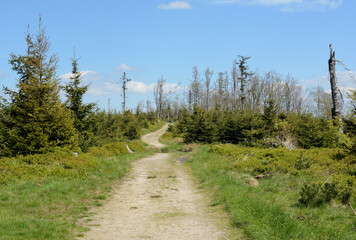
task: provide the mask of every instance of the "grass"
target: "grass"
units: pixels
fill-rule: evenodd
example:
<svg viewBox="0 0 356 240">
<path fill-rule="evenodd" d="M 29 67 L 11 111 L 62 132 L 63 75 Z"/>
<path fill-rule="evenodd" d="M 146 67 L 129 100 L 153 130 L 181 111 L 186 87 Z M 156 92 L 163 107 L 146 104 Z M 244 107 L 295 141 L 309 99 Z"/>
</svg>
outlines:
<svg viewBox="0 0 356 240">
<path fill-rule="evenodd" d="M 126 143 L 136 153 L 128 155 L 125 143 L 113 143 L 100 147 L 91 147 L 87 154 L 80 154 L 76 158 L 70 150 L 59 150 L 53 153 L 13 158 L 0 158 L 0 239 L 16 240 L 45 239 L 72 239 L 82 235 L 88 229 L 82 223 L 85 219 L 90 220 L 89 210 L 96 207 L 101 207 L 111 191 L 113 183 L 124 176 L 130 168 L 130 163 L 151 153 L 144 149 L 142 140 Z M 160 122 L 142 131 L 141 134 L 152 132 L 161 128 L 166 122 Z"/>
<path fill-rule="evenodd" d="M 251 184 L 247 177 L 249 174 L 236 167 L 236 158 L 222 154 L 214 154 L 210 152 L 210 148 L 206 146 L 201 146 L 193 154 L 188 163 L 200 181 L 203 187 L 210 188 L 215 190 L 215 197 L 212 205 L 222 205 L 231 216 L 231 220 L 233 225 L 243 230 L 244 234 L 251 239 L 356 239 L 356 218 L 347 206 L 335 201 L 330 204 L 321 206 L 317 208 L 309 208 L 298 205 L 299 191 L 304 182 L 312 181 L 316 177 L 306 174 L 292 174 L 287 171 L 281 172 L 277 171 L 271 176 L 258 180 L 258 184 Z M 250 174 L 250 179 L 254 178 Z"/>
<path fill-rule="evenodd" d="M 131 161 L 144 157 L 148 153 L 140 153 L 101 157 L 96 157 L 96 167 L 85 170 L 81 176 L 65 178 L 61 176 L 35 177 L 13 181 L 1 186 L 0 187 L 0 239 L 12 239 L 17 240 L 26 239 L 72 239 L 77 236 L 81 236 L 87 229 L 80 224 L 83 218 L 88 216 L 88 210 L 94 207 L 99 207 L 103 205 L 103 201 L 107 198 L 114 182 L 122 177 L 129 170 Z"/>
<path fill-rule="evenodd" d="M 184 145 L 181 139 L 179 138 L 173 138 L 173 136 L 172 132 L 167 132 L 161 136 L 159 140 L 162 143 L 167 145 L 160 150 L 165 153 L 181 151 L 183 150 Z"/>
</svg>

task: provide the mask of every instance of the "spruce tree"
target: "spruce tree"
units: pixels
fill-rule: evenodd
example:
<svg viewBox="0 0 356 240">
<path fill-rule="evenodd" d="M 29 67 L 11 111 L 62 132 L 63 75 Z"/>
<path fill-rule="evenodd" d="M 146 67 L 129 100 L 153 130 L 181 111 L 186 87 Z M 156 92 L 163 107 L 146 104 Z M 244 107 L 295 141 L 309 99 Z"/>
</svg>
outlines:
<svg viewBox="0 0 356 240">
<path fill-rule="evenodd" d="M 72 116 L 74 120 L 74 125 L 78 133 L 79 137 L 78 139 L 79 145 L 83 151 L 87 150 L 89 146 L 93 145 L 95 141 L 94 138 L 93 133 L 90 129 L 93 122 L 93 117 L 91 117 L 95 104 L 92 103 L 86 104 L 83 103 L 83 98 L 88 89 L 89 85 L 83 85 L 82 73 L 78 70 L 78 61 L 79 59 L 75 57 L 75 51 L 74 56 L 71 60 L 72 64 L 72 72 L 69 83 L 63 88 L 66 93 L 67 100 L 66 103 L 67 108 L 71 110 Z"/>
<path fill-rule="evenodd" d="M 11 91 L 5 87 L 5 93 L 9 96 L 10 100 L 5 107 L 8 114 L 8 118 L 2 120 L 7 130 L 7 139 L 4 144 L 10 151 L 9 155 L 43 153 L 52 150 L 56 147 L 61 147 L 65 146 L 74 147 L 76 144 L 76 137 L 72 119 L 70 113 L 60 101 L 59 92 L 60 88 L 56 74 L 56 70 L 58 59 L 55 54 L 49 55 L 50 44 L 44 30 L 41 26 L 41 19 L 40 17 L 38 33 L 34 36 L 28 32 L 26 36 L 27 49 L 25 54 L 21 55 L 11 54 L 9 61 L 13 69 L 18 75 L 17 91 Z"/>
<path fill-rule="evenodd" d="M 88 126 L 86 121 L 92 111 L 93 111 L 95 104 L 92 103 L 88 104 L 83 104 L 83 95 L 87 92 L 89 85 L 82 85 L 83 81 L 81 72 L 78 69 L 78 59 L 76 58 L 74 52 L 74 56 L 72 59 L 72 74 L 70 77 L 70 81 L 64 88 L 67 98 L 68 98 L 66 104 L 67 108 L 71 109 L 74 120 L 74 125 L 76 129 L 80 132 L 87 130 Z"/>
<path fill-rule="evenodd" d="M 264 129 L 269 136 L 270 138 L 273 134 L 274 129 L 277 119 L 277 111 L 274 100 L 270 99 L 272 100 L 268 100 L 264 107 L 263 116 L 262 114 L 262 119 L 264 123 Z"/>
</svg>

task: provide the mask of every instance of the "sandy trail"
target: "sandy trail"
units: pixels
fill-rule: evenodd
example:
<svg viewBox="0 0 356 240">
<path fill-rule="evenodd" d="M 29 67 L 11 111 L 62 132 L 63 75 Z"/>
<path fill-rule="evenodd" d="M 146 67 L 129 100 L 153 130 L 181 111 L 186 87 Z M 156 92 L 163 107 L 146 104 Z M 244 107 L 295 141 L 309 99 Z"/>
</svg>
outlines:
<svg viewBox="0 0 356 240">
<path fill-rule="evenodd" d="M 134 239 L 163 239 L 167 240 L 182 239 L 186 240 L 195 239 L 199 240 L 218 239 L 230 239 L 227 221 L 226 216 L 214 208 L 209 206 L 209 200 L 206 199 L 206 195 L 197 189 L 191 176 L 184 170 L 184 166 L 177 166 L 171 161 L 172 155 L 164 153 L 158 153 L 153 156 L 141 159 L 133 163 L 132 171 L 115 189 L 111 198 L 105 202 L 103 207 L 99 208 L 98 212 L 91 223 L 91 229 L 83 239 L 100 240 L 98 239 L 112 240 L 121 239 L 125 240 Z M 163 145 L 158 142 L 158 137 L 163 134 L 167 126 L 154 133 L 146 135 L 142 139 L 153 146 L 162 147 Z"/>
<path fill-rule="evenodd" d="M 144 135 L 141 139 L 145 142 L 152 146 L 157 148 L 161 148 L 165 146 L 159 142 L 159 137 L 165 133 L 168 127 L 168 124 L 165 124 L 162 128 L 154 132 Z"/>
</svg>

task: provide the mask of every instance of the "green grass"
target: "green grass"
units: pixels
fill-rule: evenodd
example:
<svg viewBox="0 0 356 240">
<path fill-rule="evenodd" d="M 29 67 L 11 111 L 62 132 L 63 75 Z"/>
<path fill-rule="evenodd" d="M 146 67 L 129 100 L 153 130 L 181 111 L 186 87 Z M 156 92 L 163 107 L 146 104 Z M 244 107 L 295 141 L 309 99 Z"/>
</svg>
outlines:
<svg viewBox="0 0 356 240">
<path fill-rule="evenodd" d="M 167 132 L 161 136 L 159 140 L 162 143 L 167 145 L 160 150 L 165 153 L 172 152 L 182 151 L 184 144 L 183 144 L 181 139 L 173 137 L 173 133 L 171 132 Z"/>
<path fill-rule="evenodd" d="M 81 223 L 86 219 L 90 219 L 89 209 L 102 206 L 107 198 L 114 183 L 125 175 L 130 168 L 130 162 L 153 153 L 146 150 L 142 141 L 134 141 L 126 144 L 136 153 L 129 155 L 124 142 L 106 144 L 101 147 L 91 147 L 87 154 L 79 153 L 78 158 L 69 150 L 59 149 L 53 153 L 24 156 L 19 156 L 15 158 L 0 158 L 0 239 L 19 240 L 24 239 L 72 239 L 78 236 L 82 236 L 84 231 L 89 230 Z M 143 131 L 142 134 L 152 132 L 161 128 L 166 122 L 160 122 Z"/>
<path fill-rule="evenodd" d="M 236 163 L 244 159 L 238 159 L 232 156 L 225 153 L 219 154 L 214 154 L 209 152 L 210 148 L 206 146 L 201 146 L 193 155 L 188 162 L 192 169 L 194 174 L 198 177 L 203 187 L 214 189 L 215 195 L 213 205 L 221 204 L 231 216 L 231 221 L 233 225 L 243 230 L 247 238 L 256 239 L 356 239 L 356 219 L 349 207 L 338 202 L 336 202 L 316 208 L 306 208 L 298 204 L 299 191 L 303 183 L 315 180 L 316 177 L 304 172 L 298 174 L 292 174 L 287 171 L 278 171 L 278 168 L 271 176 L 258 180 L 257 185 L 255 180 L 244 167 L 249 166 L 252 174 L 255 168 L 248 164 L 243 164 L 240 169 Z M 248 158 L 243 161 L 249 162 Z M 253 152 L 255 149 L 248 149 Z M 257 152 L 261 150 L 256 149 Z"/>
<path fill-rule="evenodd" d="M 67 177 L 63 176 L 33 176 L 29 175 L 26 179 L 19 178 L 8 182 L 0 186 L 0 239 L 12 239 L 17 240 L 26 239 L 72 239 L 76 236 L 81 236 L 83 231 L 88 230 L 80 224 L 83 218 L 87 217 L 89 209 L 102 206 L 109 193 L 114 182 L 124 176 L 130 168 L 130 163 L 135 160 L 147 155 L 147 153 L 141 152 L 137 152 L 134 154 L 116 155 L 96 157 L 93 161 L 95 161 L 95 167 L 85 168 L 75 175 Z M 109 154 L 110 147 L 106 147 L 105 154 Z M 96 149 L 93 153 L 102 153 Z"/>
</svg>

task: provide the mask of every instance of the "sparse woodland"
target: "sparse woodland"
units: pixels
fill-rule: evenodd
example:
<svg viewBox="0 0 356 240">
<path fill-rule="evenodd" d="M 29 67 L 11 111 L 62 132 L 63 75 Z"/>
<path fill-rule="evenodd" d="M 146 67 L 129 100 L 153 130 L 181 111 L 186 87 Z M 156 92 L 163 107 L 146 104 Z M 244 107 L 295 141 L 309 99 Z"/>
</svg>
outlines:
<svg viewBox="0 0 356 240">
<path fill-rule="evenodd" d="M 83 84 L 78 57 L 72 57 L 72 75 L 67 85 L 61 87 L 56 71 L 58 57 L 50 52 L 50 44 L 40 22 L 38 33 L 26 33 L 24 53 L 10 53 L 9 63 L 17 75 L 16 90 L 4 87 L 0 105 L 0 188 L 15 184 L 17 180 L 40 182 L 51 176 L 69 179 L 84 179 L 88 172 L 101 168 L 110 173 L 109 163 L 99 159 L 106 156 L 126 154 L 124 141 L 128 143 L 131 149 L 138 152 L 146 151 L 138 140 L 143 129 L 148 129 L 162 120 L 172 122 L 164 138 L 171 144 L 176 144 L 173 151 L 182 150 L 182 144 L 202 144 L 190 154 L 190 164 L 200 180 L 208 186 L 222 190 L 217 202 L 224 205 L 232 216 L 234 224 L 244 229 L 254 239 L 319 239 L 317 232 L 307 235 L 309 231 L 321 231 L 321 239 L 352 239 L 355 235 L 356 221 L 349 207 L 356 206 L 356 91 L 349 91 L 350 109 L 344 109 L 342 117 L 332 118 L 332 98 L 323 88 L 305 89 L 291 75 L 283 76 L 273 71 L 262 73 L 251 71 L 249 64 L 254 58 L 239 56 L 233 61 L 230 71 L 215 73 L 210 67 L 203 70 L 193 67 L 190 85 L 175 93 L 165 91 L 166 81 L 162 75 L 158 80 L 154 90 L 155 110 L 147 102 L 147 109 L 140 105 L 134 110 L 125 110 L 129 99 L 126 94 L 128 78 L 123 74 L 123 111 L 102 110 L 92 103 L 83 103 L 83 97 L 90 86 Z M 265 215 L 272 211 L 273 220 L 260 216 L 254 216 L 246 210 L 236 210 L 238 205 L 244 206 L 248 200 Z M 246 195 L 246 202 L 239 198 L 230 199 L 228 190 L 221 179 Z M 335 213 L 336 219 L 345 225 L 338 226 L 340 231 L 332 234 L 333 216 L 329 211 Z M 261 178 L 262 192 L 249 185 L 257 175 Z M 319 212 L 327 227 L 323 230 L 315 224 Z M 265 227 L 269 235 L 259 235 L 252 229 Z M 285 221 L 284 232 L 273 234 L 276 230 L 272 225 L 280 226 Z M 65 91 L 66 100 L 60 100 L 59 90 Z M 276 193 L 279 187 L 286 193 L 286 198 Z M 267 197 L 260 202 L 256 200 L 261 192 Z M 268 202 L 272 208 L 263 208 Z M 297 229 L 288 235 L 293 226 Z M 73 152 L 79 153 L 79 157 L 74 157 Z M 284 203 L 277 204 L 279 197 Z M 123 164 L 127 170 L 129 162 Z M 180 94 L 175 99 L 174 94 Z"/>
</svg>

